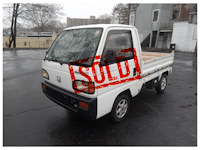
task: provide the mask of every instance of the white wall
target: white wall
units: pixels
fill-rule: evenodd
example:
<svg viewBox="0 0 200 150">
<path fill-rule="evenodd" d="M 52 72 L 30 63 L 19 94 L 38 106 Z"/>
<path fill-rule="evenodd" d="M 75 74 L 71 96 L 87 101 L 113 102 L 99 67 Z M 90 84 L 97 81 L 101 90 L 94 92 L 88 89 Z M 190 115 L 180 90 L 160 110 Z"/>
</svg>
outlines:
<svg viewBox="0 0 200 150">
<path fill-rule="evenodd" d="M 184 51 L 189 52 L 194 52 L 195 50 L 197 39 L 197 25 L 193 24 L 189 24 L 188 22 L 174 22 L 173 28 L 172 39 L 171 43 L 174 44 L 175 44 L 176 50 Z"/>
<path fill-rule="evenodd" d="M 144 39 L 143 38 L 143 34 L 139 34 L 140 43 L 142 43 Z"/>
<path fill-rule="evenodd" d="M 139 34 L 140 40 L 141 44 L 145 38 L 151 33 L 152 29 L 151 25 L 152 21 L 152 10 L 153 12 L 152 5 L 154 4 L 140 4 L 137 9 L 136 11 L 135 22 L 135 26 L 137 29 Z"/>
</svg>

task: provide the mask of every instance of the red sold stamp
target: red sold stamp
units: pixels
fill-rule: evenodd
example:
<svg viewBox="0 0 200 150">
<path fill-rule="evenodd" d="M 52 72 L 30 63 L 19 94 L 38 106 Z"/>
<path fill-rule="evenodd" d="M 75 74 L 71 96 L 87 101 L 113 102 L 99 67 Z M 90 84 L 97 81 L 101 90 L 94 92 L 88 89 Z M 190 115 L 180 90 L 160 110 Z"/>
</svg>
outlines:
<svg viewBox="0 0 200 150">
<path fill-rule="evenodd" d="M 94 87 L 94 83 L 92 82 L 92 78 L 87 74 L 82 71 L 83 67 L 87 72 L 89 69 L 90 68 L 80 66 L 78 70 L 81 75 L 85 77 L 88 81 L 83 83 L 82 82 L 83 86 L 85 86 L 89 87 L 89 90 L 93 88 L 96 89 L 98 89 L 110 86 L 110 85 L 114 85 L 121 84 L 123 83 L 132 81 L 141 78 L 140 73 L 141 75 L 141 72 L 137 56 L 136 51 L 136 49 L 128 48 L 130 49 L 125 49 L 120 51 L 119 54 L 130 52 L 133 52 L 134 57 L 133 58 L 136 70 L 136 76 L 128 78 L 125 77 L 128 77 L 130 74 L 130 70 L 128 62 L 128 60 L 123 61 L 125 65 L 126 71 L 126 73 L 123 73 L 122 70 L 121 63 L 119 62 L 117 62 L 117 65 L 119 73 L 120 80 L 118 80 L 117 79 L 119 78 L 116 76 L 112 76 L 111 73 L 109 66 L 110 65 L 105 65 L 106 70 L 109 83 L 105 83 L 105 74 L 102 65 L 100 65 L 100 62 L 94 62 L 91 68 L 92 68 L 92 71 L 95 83 L 96 83 L 100 84 Z M 76 80 L 75 78 L 74 71 L 72 65 L 69 64 L 69 71 L 71 76 L 72 82 Z M 100 75 L 101 77 L 100 81 L 97 77 L 97 75 L 95 67 L 97 64 L 99 67 Z M 94 58 L 86 58 L 88 59 L 83 59 L 75 62 L 80 63 L 81 63 L 94 60 L 92 59 Z M 95 60 L 101 59 L 101 56 L 99 55 L 95 57 Z M 116 61 L 124 57 L 125 56 L 119 56 L 121 57 L 116 57 Z M 77 84 L 73 84 L 74 89 L 78 89 L 77 88 Z M 75 91 L 75 93 L 80 93 L 80 91 L 76 90 Z M 82 91 L 86 90 L 87 89 L 83 89 Z M 127 79 L 124 79 L 125 78 Z"/>
</svg>

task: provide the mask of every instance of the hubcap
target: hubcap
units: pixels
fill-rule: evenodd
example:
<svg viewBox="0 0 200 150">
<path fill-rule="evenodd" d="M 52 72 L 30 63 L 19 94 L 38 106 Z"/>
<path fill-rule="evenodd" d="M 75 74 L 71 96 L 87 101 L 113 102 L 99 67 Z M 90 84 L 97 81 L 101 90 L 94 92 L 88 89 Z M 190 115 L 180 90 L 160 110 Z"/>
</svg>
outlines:
<svg viewBox="0 0 200 150">
<path fill-rule="evenodd" d="M 122 118 L 126 113 L 128 108 L 128 101 L 126 99 L 122 99 L 118 104 L 116 108 L 116 115 L 118 118 Z"/>
<path fill-rule="evenodd" d="M 163 77 L 161 83 L 161 89 L 164 90 L 166 86 L 166 79 L 167 78 Z"/>
</svg>

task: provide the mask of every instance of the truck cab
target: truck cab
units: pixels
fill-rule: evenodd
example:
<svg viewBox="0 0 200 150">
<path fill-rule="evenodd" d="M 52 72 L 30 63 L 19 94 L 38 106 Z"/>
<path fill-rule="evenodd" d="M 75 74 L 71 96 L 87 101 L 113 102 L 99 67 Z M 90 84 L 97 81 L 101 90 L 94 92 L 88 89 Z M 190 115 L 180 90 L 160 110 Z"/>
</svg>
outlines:
<svg viewBox="0 0 200 150">
<path fill-rule="evenodd" d="M 150 88 L 156 88 L 156 92 L 163 93 L 167 84 L 167 75 L 172 74 L 172 67 L 174 56 L 174 52 L 168 53 L 164 53 L 142 52 L 137 29 L 135 27 L 127 25 L 110 24 L 100 25 L 102 24 L 95 25 L 79 26 L 68 28 L 62 31 L 54 41 L 48 50 L 42 62 L 42 74 L 44 81 L 42 81 L 42 90 L 49 99 L 78 115 L 88 119 L 95 120 L 109 113 L 111 114 L 113 121 L 118 122 L 122 121 L 129 111 L 131 98 L 138 94 L 143 86 Z"/>
</svg>

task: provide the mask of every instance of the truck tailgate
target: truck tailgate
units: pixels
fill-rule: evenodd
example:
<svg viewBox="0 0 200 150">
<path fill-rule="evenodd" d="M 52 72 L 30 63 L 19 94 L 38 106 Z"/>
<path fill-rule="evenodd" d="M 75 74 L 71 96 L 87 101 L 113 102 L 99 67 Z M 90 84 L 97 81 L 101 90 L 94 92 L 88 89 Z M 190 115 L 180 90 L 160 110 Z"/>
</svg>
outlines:
<svg viewBox="0 0 200 150">
<path fill-rule="evenodd" d="M 166 53 L 150 52 L 142 52 L 142 76 L 146 76 L 147 75 L 155 72 L 164 68 L 173 64 L 174 56 L 174 51 L 170 52 L 172 53 Z"/>
</svg>

